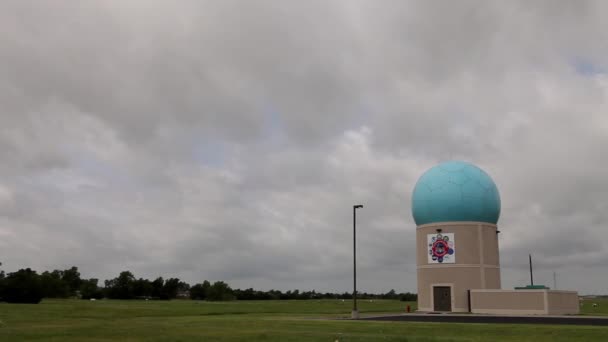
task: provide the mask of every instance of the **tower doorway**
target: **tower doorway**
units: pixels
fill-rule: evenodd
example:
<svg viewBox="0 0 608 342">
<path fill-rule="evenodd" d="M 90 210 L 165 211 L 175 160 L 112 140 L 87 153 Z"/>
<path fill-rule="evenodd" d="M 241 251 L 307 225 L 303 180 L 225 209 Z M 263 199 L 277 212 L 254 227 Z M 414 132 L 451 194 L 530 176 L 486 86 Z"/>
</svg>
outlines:
<svg viewBox="0 0 608 342">
<path fill-rule="evenodd" d="M 433 311 L 452 311 L 451 302 L 451 287 L 447 286 L 433 286 L 433 302 L 434 306 Z"/>
</svg>

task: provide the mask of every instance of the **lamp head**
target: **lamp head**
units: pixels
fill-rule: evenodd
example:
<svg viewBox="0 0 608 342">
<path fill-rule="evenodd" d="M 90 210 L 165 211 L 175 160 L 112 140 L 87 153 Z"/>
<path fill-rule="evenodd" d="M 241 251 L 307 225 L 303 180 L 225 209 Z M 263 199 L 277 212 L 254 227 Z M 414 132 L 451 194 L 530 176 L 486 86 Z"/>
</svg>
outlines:
<svg viewBox="0 0 608 342">
<path fill-rule="evenodd" d="M 355 210 L 356 209 L 363 208 L 363 205 L 354 205 Z"/>
</svg>

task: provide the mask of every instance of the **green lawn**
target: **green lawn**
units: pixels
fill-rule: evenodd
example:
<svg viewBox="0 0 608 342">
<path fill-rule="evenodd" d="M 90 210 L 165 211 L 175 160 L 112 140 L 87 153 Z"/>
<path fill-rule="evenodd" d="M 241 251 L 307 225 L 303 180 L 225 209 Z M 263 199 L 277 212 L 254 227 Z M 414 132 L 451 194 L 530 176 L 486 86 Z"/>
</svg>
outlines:
<svg viewBox="0 0 608 342">
<path fill-rule="evenodd" d="M 590 299 L 584 301 L 581 310 L 581 314 L 586 315 L 608 315 L 608 299 Z M 597 307 L 593 307 L 594 303 L 599 305 Z"/>
<path fill-rule="evenodd" d="M 325 318 L 344 318 L 350 315 L 351 303 L 334 300 L 284 301 L 246 301 L 219 303 L 188 301 L 110 301 L 46 300 L 38 305 L 0 303 L 0 341 L 46 340 L 65 341 L 283 341 L 533 341 L 586 341 L 608 337 L 608 327 L 572 326 L 463 324 L 353 321 L 329 320 Z M 396 301 L 360 301 L 360 310 L 365 313 L 403 312 L 407 303 Z M 602 301 L 595 312 L 588 312 L 587 303 L 584 307 L 585 313 L 607 313 L 608 302 Z"/>
</svg>

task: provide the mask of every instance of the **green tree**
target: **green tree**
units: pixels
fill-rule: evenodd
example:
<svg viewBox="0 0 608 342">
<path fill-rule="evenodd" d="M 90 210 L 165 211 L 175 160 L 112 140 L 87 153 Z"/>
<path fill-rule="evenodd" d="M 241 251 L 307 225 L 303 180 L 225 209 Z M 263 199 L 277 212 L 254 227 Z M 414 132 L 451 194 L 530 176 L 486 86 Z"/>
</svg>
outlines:
<svg viewBox="0 0 608 342">
<path fill-rule="evenodd" d="M 25 269 L 21 269 L 16 272 L 10 273 L 4 277 L 4 287 L 2 295 L 1 295 L 4 300 L 10 303 L 27 303 L 36 304 L 40 302 L 43 297 L 43 290 L 39 275 L 34 271 L 29 268 Z"/>
<path fill-rule="evenodd" d="M 207 295 L 209 294 L 209 291 L 211 287 L 211 283 L 209 281 L 205 280 L 204 281 L 202 285 L 204 290 Z"/>
<path fill-rule="evenodd" d="M 413 293 L 406 292 L 408 293 L 402 293 L 400 296 L 400 300 L 403 301 L 417 301 L 417 294 Z"/>
<path fill-rule="evenodd" d="M 73 266 L 69 269 L 65 270 L 61 272 L 62 277 L 60 278 L 67 284 L 70 296 L 75 296 L 80 287 L 82 283 L 82 279 L 80 278 L 80 274 L 77 267 Z"/>
<path fill-rule="evenodd" d="M 152 284 L 150 281 L 146 279 L 141 278 L 136 280 L 135 279 L 133 286 L 133 295 L 137 298 L 147 298 L 152 296 Z"/>
<path fill-rule="evenodd" d="M 390 291 L 383 295 L 382 296 L 383 299 L 397 299 L 398 297 L 394 289 L 391 289 Z"/>
<path fill-rule="evenodd" d="M 200 283 L 195 285 L 190 288 L 190 298 L 194 300 L 206 300 L 209 289 L 211 287 L 210 283 L 206 280 L 201 284 Z"/>
<path fill-rule="evenodd" d="M 176 298 L 180 281 L 178 278 L 170 278 L 166 280 L 165 281 L 162 290 L 160 298 L 163 299 L 167 300 Z"/>
<path fill-rule="evenodd" d="M 87 280 L 82 280 L 80 290 L 82 300 L 83 299 L 99 299 L 103 298 L 103 294 L 102 290 L 98 287 L 98 279 L 92 278 Z"/>
<path fill-rule="evenodd" d="M 178 285 L 178 292 L 184 292 L 189 291 L 190 287 L 191 286 L 187 283 L 182 281 L 180 281 Z"/>
<path fill-rule="evenodd" d="M 3 301 L 3 296 L 5 285 L 5 274 L 3 270 L 0 270 L 0 301 Z M 0 263 L 0 267 L 2 264 L 3 263 Z"/>
<path fill-rule="evenodd" d="M 217 281 L 212 285 L 211 285 L 208 291 L 207 296 L 207 300 L 214 301 L 225 301 L 234 300 L 235 298 L 232 290 L 228 284 L 222 281 Z"/>
<path fill-rule="evenodd" d="M 47 298 L 65 298 L 69 297 L 70 293 L 70 289 L 68 284 L 62 279 L 62 271 L 55 270 L 52 272 L 45 271 L 40 275 L 40 279 L 41 285 L 43 289 L 43 296 Z"/>
<path fill-rule="evenodd" d="M 129 271 L 122 271 L 118 277 L 110 280 L 105 280 L 105 285 L 107 293 L 108 298 L 117 299 L 130 299 L 134 298 L 134 292 L 133 290 L 135 279 L 134 275 Z"/>
<path fill-rule="evenodd" d="M 162 277 L 158 277 L 158 278 L 151 282 L 152 287 L 152 291 L 151 296 L 158 299 L 163 295 L 163 291 L 164 281 Z"/>
</svg>

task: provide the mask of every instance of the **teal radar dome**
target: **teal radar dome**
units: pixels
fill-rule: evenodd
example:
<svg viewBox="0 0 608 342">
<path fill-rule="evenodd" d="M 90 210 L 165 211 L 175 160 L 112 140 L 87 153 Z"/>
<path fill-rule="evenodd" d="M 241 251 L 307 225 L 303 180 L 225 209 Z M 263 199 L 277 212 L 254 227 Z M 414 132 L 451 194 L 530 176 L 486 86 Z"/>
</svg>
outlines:
<svg viewBox="0 0 608 342">
<path fill-rule="evenodd" d="M 444 222 L 459 222 L 470 221 L 496 224 L 499 218 L 501 204 L 498 189 L 489 175 L 481 169 L 470 163 L 458 161 L 448 161 L 435 166 L 424 173 L 417 182 L 413 192 L 412 201 L 412 214 L 417 225 Z"/>
</svg>

